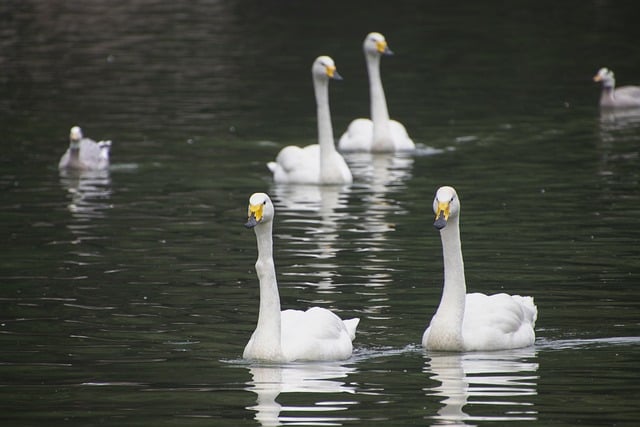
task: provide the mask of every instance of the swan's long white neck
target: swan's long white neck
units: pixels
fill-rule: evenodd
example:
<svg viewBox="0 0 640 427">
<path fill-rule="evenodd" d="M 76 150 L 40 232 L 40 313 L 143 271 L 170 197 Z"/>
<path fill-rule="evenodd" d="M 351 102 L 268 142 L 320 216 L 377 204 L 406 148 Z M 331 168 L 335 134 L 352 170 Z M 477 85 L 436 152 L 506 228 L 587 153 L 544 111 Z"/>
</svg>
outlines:
<svg viewBox="0 0 640 427">
<path fill-rule="evenodd" d="M 329 83 L 328 79 L 320 78 L 314 78 L 314 86 L 317 109 L 318 140 L 320 148 L 320 173 L 322 182 L 327 182 L 330 180 L 329 171 L 331 163 L 332 153 L 336 151 L 335 147 L 330 113 L 328 89 Z"/>
<path fill-rule="evenodd" d="M 393 151 L 393 144 L 389 124 L 389 115 L 384 90 L 382 84 L 380 70 L 380 63 L 381 57 L 378 55 L 366 55 L 369 79 L 371 118 L 373 125 L 373 138 L 372 151 Z"/>
<path fill-rule="evenodd" d="M 466 293 L 466 287 L 459 226 L 459 217 L 455 216 L 450 218 L 445 228 L 440 231 L 443 249 L 444 267 L 444 285 L 442 297 L 437 311 L 432 320 L 430 338 L 448 344 L 441 349 L 455 350 L 461 350 L 463 345 L 462 334 L 462 325 L 464 316 Z"/>
<path fill-rule="evenodd" d="M 444 258 L 444 268 L 445 272 L 444 279 L 443 301 L 446 301 L 449 307 L 455 307 L 463 312 L 466 293 L 466 286 L 464 270 L 464 264 L 462 255 L 459 222 L 459 217 L 455 216 L 450 219 L 446 227 L 440 231 Z"/>
<path fill-rule="evenodd" d="M 254 229 L 256 234 L 258 251 L 258 258 L 255 265 L 256 271 L 259 279 L 260 293 L 260 303 L 258 321 L 254 334 L 254 340 L 262 348 L 269 348 L 275 354 L 281 354 L 281 323 L 280 302 L 274 262 L 273 259 L 272 222 L 270 221 L 257 225 Z"/>
</svg>

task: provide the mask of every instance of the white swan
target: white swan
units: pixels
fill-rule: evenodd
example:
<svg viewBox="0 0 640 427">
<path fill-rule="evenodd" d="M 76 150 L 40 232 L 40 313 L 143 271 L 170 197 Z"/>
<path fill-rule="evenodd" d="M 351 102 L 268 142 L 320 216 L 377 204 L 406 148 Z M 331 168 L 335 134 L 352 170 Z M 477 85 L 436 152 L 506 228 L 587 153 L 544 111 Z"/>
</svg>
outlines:
<svg viewBox="0 0 640 427">
<path fill-rule="evenodd" d="M 329 56 L 319 56 L 312 65 L 312 75 L 314 86 L 317 109 L 318 143 L 301 148 L 297 146 L 287 146 L 280 151 L 275 162 L 269 162 L 267 166 L 273 172 L 275 183 L 318 184 L 350 184 L 352 180 L 352 175 L 350 170 L 341 154 L 337 152 L 333 136 L 328 95 L 328 85 L 330 79 L 342 80 L 341 76 L 337 72 L 334 62 Z"/>
<path fill-rule="evenodd" d="M 593 78 L 594 82 L 602 82 L 602 90 L 600 100 L 600 106 L 606 108 L 640 108 L 640 87 L 636 86 L 626 86 L 615 88 L 615 80 L 613 71 L 606 68 L 601 68 Z"/>
<path fill-rule="evenodd" d="M 273 204 L 267 194 L 255 193 L 250 197 L 246 227 L 255 229 L 258 251 L 258 258 L 255 265 L 260 287 L 260 305 L 257 326 L 244 350 L 243 357 L 249 359 L 283 362 L 299 360 L 316 361 L 341 360 L 349 358 L 352 353 L 352 341 L 355 337 L 356 329 L 359 322 L 358 318 L 343 320 L 329 310 L 318 307 L 312 307 L 306 311 L 294 310 L 280 311 L 280 302 L 272 251 L 272 227 L 275 211 Z"/>
<path fill-rule="evenodd" d="M 532 298 L 502 293 L 488 296 L 480 293 L 466 294 L 466 288 L 459 228 L 460 203 L 455 190 L 446 186 L 438 189 L 433 204 L 433 209 L 437 216 L 434 226 L 440 230 L 444 261 L 444 288 L 439 306 L 423 336 L 422 343 L 425 348 L 430 350 L 453 351 L 499 350 L 525 347 L 533 345 L 535 338 L 534 328 L 537 315 L 537 309 Z"/>
<path fill-rule="evenodd" d="M 81 129 L 77 126 L 73 126 L 70 131 L 70 142 L 69 147 L 59 161 L 59 169 L 92 170 L 101 170 L 109 168 L 109 153 L 111 145 L 111 141 L 101 141 L 97 142 L 88 138 L 84 138 Z"/>
<path fill-rule="evenodd" d="M 400 122 L 390 119 L 380 74 L 380 60 L 382 55 L 392 55 L 384 36 L 376 31 L 366 35 L 363 46 L 369 78 L 370 98 L 370 109 L 371 119 L 359 118 L 352 121 L 345 133 L 340 138 L 338 148 L 343 151 L 390 152 L 415 150 L 415 145 L 409 136 L 404 126 Z"/>
</svg>

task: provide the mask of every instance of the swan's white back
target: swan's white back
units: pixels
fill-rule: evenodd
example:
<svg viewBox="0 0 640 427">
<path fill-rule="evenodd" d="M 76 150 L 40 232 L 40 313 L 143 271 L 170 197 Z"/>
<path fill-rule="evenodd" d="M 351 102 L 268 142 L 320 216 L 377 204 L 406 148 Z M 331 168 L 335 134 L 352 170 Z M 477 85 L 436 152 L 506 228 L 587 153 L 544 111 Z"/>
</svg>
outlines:
<svg viewBox="0 0 640 427">
<path fill-rule="evenodd" d="M 367 35 L 363 43 L 363 47 L 368 71 L 370 94 L 370 107 L 371 119 L 365 118 L 359 118 L 352 121 L 339 140 L 338 147 L 341 151 L 387 152 L 402 151 L 407 151 L 415 149 L 415 145 L 409 136 L 404 125 L 397 121 L 390 119 L 380 73 L 380 56 L 392 54 L 383 35 L 375 32 Z"/>
<path fill-rule="evenodd" d="M 453 187 L 443 187 L 438 190 L 433 204 L 436 215 L 436 227 L 440 229 L 445 267 L 445 281 L 441 302 L 428 327 L 423 334 L 422 343 L 424 347 L 431 350 L 454 351 L 486 351 L 519 348 L 533 345 L 535 340 L 534 328 L 537 317 L 537 310 L 532 297 L 525 297 L 503 293 L 488 296 L 481 293 L 466 294 L 466 289 L 459 231 L 459 222 L 460 202 Z"/>
<path fill-rule="evenodd" d="M 342 360 L 350 357 L 353 349 L 352 345 L 359 319 L 343 320 L 331 311 L 321 307 L 313 307 L 305 311 L 295 310 L 280 311 L 280 303 L 272 252 L 272 226 L 275 210 L 270 198 L 265 193 L 256 193 L 250 197 L 248 227 L 254 228 L 258 246 L 258 257 L 256 268 L 260 284 L 260 308 L 257 326 L 244 350 L 243 358 L 272 361 L 290 361 L 301 360 L 314 361 Z"/>
<path fill-rule="evenodd" d="M 341 320 L 337 315 L 326 309 L 318 307 L 312 307 L 306 311 L 294 310 L 282 310 L 282 343 L 283 353 L 287 360 L 340 360 L 350 358 L 353 349 L 352 342 L 359 319 L 350 319 L 346 321 Z"/>
</svg>

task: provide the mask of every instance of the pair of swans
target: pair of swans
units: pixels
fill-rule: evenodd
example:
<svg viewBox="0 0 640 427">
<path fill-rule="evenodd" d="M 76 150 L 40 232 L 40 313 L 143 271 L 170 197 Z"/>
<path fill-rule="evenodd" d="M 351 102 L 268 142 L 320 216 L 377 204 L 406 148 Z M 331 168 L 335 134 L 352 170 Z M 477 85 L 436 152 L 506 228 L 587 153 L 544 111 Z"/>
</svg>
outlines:
<svg viewBox="0 0 640 427">
<path fill-rule="evenodd" d="M 314 87 L 317 110 L 318 144 L 313 144 L 303 148 L 293 145 L 284 147 L 279 153 L 274 161 L 267 164 L 274 177 L 276 183 L 317 184 L 350 184 L 353 179 L 351 172 L 343 157 L 335 148 L 329 104 L 328 87 L 330 79 L 338 80 L 342 79 L 337 72 L 333 59 L 328 56 L 319 56 L 314 62 L 311 70 Z M 390 119 L 380 75 L 380 60 L 382 56 L 392 54 L 383 35 L 375 32 L 367 35 L 363 44 L 369 77 L 370 95 L 371 119 L 355 119 L 339 140 L 339 149 L 345 151 L 386 152 L 413 150 L 416 146 L 409 137 L 405 128 L 401 123 Z"/>
<path fill-rule="evenodd" d="M 459 228 L 460 203 L 453 187 L 441 187 L 436 194 L 433 205 L 436 216 L 435 226 L 440 230 L 443 249 L 445 277 L 441 302 L 429 326 L 424 333 L 422 343 L 426 349 L 440 351 L 500 350 L 532 346 L 535 339 L 534 327 L 537 316 L 537 310 L 532 297 L 511 296 L 503 293 L 489 296 L 478 293 L 466 294 Z M 260 287 L 260 304 L 257 326 L 244 350 L 243 357 L 247 359 L 286 362 L 299 360 L 316 361 L 341 360 L 349 358 L 352 353 L 352 342 L 359 322 L 358 318 L 343 320 L 328 309 L 313 307 L 306 311 L 292 310 L 280 311 L 280 302 L 273 255 L 272 231 L 275 209 L 268 195 L 264 193 L 255 193 L 250 197 L 246 227 L 254 229 L 257 241 L 258 257 L 255 265 Z"/>
<path fill-rule="evenodd" d="M 103 170 L 109 168 L 109 157 L 111 141 L 101 141 L 97 142 L 89 138 L 85 138 L 80 127 L 75 126 L 70 129 L 70 140 L 69 147 L 59 161 L 59 169 L 77 170 L 81 171 L 94 170 Z"/>
<path fill-rule="evenodd" d="M 593 78 L 594 81 L 602 83 L 602 89 L 600 99 L 600 106 L 605 109 L 628 108 L 640 108 L 640 86 L 625 86 L 617 88 L 615 86 L 615 79 L 613 71 L 607 68 L 601 68 Z"/>
</svg>

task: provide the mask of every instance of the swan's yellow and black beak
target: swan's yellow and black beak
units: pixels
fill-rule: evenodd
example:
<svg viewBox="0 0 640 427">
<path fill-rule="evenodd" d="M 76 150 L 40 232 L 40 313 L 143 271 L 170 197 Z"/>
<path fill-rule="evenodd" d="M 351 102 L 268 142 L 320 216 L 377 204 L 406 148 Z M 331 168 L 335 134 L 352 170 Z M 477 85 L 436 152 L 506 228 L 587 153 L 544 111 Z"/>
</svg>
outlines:
<svg viewBox="0 0 640 427">
<path fill-rule="evenodd" d="M 249 205 L 248 210 L 248 220 L 245 224 L 245 228 L 253 228 L 261 222 L 263 218 L 263 212 L 264 204 L 257 204 L 255 205 Z"/>
<path fill-rule="evenodd" d="M 343 80 L 342 76 L 338 73 L 336 67 L 332 65 L 328 65 L 330 66 L 326 66 L 326 72 L 327 76 L 331 79 L 338 80 Z"/>
<path fill-rule="evenodd" d="M 600 82 L 602 80 L 602 76 L 599 74 L 598 74 L 594 76 L 593 79 L 594 82 Z"/>
<path fill-rule="evenodd" d="M 442 202 L 438 201 L 434 226 L 436 228 L 439 230 L 443 229 L 447 224 L 448 219 L 450 214 L 450 202 Z"/>
<path fill-rule="evenodd" d="M 393 55 L 393 53 L 389 48 L 386 41 L 385 40 L 381 40 L 376 42 L 376 47 L 379 53 L 383 55 Z"/>
</svg>

